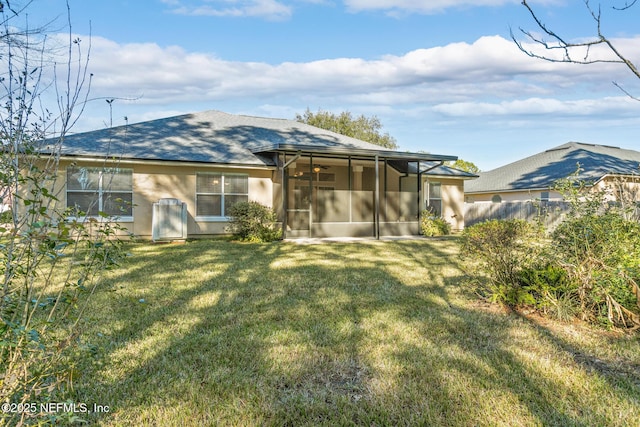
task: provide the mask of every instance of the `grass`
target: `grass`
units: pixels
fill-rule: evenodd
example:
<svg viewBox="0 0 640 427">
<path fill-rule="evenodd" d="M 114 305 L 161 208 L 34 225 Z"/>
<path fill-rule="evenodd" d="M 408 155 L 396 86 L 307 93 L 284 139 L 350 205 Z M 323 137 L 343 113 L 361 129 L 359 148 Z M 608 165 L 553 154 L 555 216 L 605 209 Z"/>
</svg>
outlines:
<svg viewBox="0 0 640 427">
<path fill-rule="evenodd" d="M 455 239 L 450 239 L 302 245 L 292 243 L 244 244 L 221 241 L 201 241 L 178 245 L 135 245 L 125 267 L 108 273 L 102 290 L 96 294 L 87 316 L 83 339 L 85 350 L 74 385 L 75 401 L 110 406 L 107 414 L 90 414 L 89 422 L 107 426 L 131 425 L 168 426 L 205 425 L 328 425 L 593 426 L 640 426 L 640 342 L 638 337 L 554 322 L 507 311 L 481 303 L 465 289 Z"/>
</svg>

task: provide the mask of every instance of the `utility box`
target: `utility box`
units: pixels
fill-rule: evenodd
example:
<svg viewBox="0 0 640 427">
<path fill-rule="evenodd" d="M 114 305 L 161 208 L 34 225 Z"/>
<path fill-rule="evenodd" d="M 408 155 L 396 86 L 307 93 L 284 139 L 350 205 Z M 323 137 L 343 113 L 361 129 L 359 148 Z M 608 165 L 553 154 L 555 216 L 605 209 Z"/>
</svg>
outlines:
<svg viewBox="0 0 640 427">
<path fill-rule="evenodd" d="M 164 198 L 153 204 L 152 225 L 152 237 L 153 241 L 161 241 L 184 240 L 187 238 L 187 210 L 186 203 L 174 198 Z"/>
</svg>

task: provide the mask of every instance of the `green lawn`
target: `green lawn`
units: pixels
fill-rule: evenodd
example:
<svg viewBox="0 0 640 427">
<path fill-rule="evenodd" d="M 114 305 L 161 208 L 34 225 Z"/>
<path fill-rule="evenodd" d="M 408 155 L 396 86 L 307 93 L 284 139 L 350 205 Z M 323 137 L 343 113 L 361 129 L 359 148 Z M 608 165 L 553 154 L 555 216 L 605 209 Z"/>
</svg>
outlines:
<svg viewBox="0 0 640 427">
<path fill-rule="evenodd" d="M 640 340 L 635 336 L 539 320 L 480 303 L 465 287 L 454 239 L 300 245 L 292 243 L 244 244 L 221 241 L 201 241 L 178 245 L 134 245 L 124 267 L 110 273 L 88 312 L 84 338 L 86 361 L 80 366 L 74 383 L 75 401 L 109 406 L 109 413 L 89 416 L 90 422 L 105 425 L 189 426 L 194 425 L 386 425 L 625 426 L 640 425 Z"/>
</svg>

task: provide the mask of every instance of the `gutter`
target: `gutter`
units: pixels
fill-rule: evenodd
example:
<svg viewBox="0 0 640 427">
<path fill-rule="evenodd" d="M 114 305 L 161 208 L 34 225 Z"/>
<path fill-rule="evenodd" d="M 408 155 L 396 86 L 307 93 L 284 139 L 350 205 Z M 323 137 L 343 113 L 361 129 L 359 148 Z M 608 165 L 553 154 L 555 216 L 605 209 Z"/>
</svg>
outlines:
<svg viewBox="0 0 640 427">
<path fill-rule="evenodd" d="M 315 145 L 301 144 L 275 143 L 275 144 L 259 147 L 252 150 L 253 154 L 257 153 L 273 151 L 282 152 L 300 152 L 314 154 L 320 154 L 337 157 L 339 156 L 348 157 L 363 157 L 369 159 L 377 157 L 380 159 L 400 159 L 416 161 L 454 161 L 458 159 L 458 156 L 440 155 L 435 155 L 419 153 L 413 153 L 381 149 L 379 150 L 345 146 L 335 147 L 324 147 Z"/>
</svg>

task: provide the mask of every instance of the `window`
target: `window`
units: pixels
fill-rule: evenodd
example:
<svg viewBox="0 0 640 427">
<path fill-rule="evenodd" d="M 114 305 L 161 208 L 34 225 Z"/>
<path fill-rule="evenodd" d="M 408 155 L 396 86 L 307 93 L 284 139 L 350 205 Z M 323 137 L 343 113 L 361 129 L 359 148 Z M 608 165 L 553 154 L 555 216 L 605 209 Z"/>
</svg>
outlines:
<svg viewBox="0 0 640 427">
<path fill-rule="evenodd" d="M 544 202 L 548 202 L 549 200 L 549 191 L 543 191 L 542 193 L 541 191 L 540 201 Z"/>
<path fill-rule="evenodd" d="M 227 217 L 229 209 L 235 203 L 248 201 L 248 175 L 239 175 L 215 173 L 198 173 L 196 177 L 196 216 L 201 217 Z"/>
<path fill-rule="evenodd" d="M 74 209 L 77 216 L 96 216 L 101 212 L 110 216 L 131 217 L 133 206 L 133 188 L 132 169 L 79 167 L 67 167 L 67 207 Z"/>
<path fill-rule="evenodd" d="M 442 216 L 442 206 L 441 183 L 439 182 L 429 182 L 428 187 L 428 198 L 427 209 L 431 211 L 434 215 L 438 216 Z"/>
<path fill-rule="evenodd" d="M 491 200 L 492 203 L 501 203 L 502 201 L 502 197 L 499 195 L 494 195 Z"/>
</svg>

